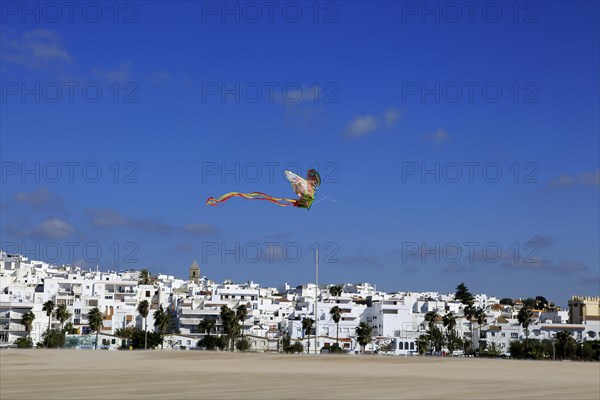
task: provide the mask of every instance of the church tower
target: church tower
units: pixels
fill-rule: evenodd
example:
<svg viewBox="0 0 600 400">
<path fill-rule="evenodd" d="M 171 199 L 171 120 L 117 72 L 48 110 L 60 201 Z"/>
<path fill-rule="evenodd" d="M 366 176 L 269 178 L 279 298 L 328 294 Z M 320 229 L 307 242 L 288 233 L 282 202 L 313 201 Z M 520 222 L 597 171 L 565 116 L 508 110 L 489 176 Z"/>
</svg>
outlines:
<svg viewBox="0 0 600 400">
<path fill-rule="evenodd" d="M 195 259 L 189 269 L 189 280 L 197 284 L 199 283 L 200 275 L 200 268 L 196 260 Z"/>
</svg>

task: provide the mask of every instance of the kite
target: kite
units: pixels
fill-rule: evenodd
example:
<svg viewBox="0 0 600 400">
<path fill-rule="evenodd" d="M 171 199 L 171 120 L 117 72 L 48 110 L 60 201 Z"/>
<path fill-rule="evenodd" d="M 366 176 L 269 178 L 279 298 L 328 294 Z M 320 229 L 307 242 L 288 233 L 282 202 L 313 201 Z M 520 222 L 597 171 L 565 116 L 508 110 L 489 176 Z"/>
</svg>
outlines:
<svg viewBox="0 0 600 400">
<path fill-rule="evenodd" d="M 298 195 L 297 199 L 273 197 L 261 192 L 242 193 L 238 192 L 230 192 L 218 198 L 210 197 L 207 199 L 206 204 L 212 206 L 222 203 L 233 197 L 240 197 L 253 200 L 264 200 L 269 201 L 283 207 L 288 206 L 310 209 L 315 197 L 317 189 L 321 182 L 319 174 L 315 169 L 308 170 L 306 180 L 286 169 L 285 173 L 286 177 L 292 185 L 294 192 Z"/>
</svg>

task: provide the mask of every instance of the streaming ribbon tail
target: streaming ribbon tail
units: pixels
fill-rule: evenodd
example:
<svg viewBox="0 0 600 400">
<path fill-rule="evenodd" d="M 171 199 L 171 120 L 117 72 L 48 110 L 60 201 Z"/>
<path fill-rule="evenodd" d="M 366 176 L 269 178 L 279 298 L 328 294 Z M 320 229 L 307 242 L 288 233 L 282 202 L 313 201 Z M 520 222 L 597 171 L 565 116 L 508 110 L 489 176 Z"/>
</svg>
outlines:
<svg viewBox="0 0 600 400">
<path fill-rule="evenodd" d="M 288 206 L 292 206 L 296 203 L 296 199 L 283 198 L 273 197 L 261 192 L 242 193 L 236 192 L 230 192 L 218 198 L 210 197 L 207 199 L 206 204 L 211 206 L 215 206 L 228 200 L 234 197 L 240 197 L 251 200 L 261 200 L 268 201 L 283 207 Z"/>
</svg>

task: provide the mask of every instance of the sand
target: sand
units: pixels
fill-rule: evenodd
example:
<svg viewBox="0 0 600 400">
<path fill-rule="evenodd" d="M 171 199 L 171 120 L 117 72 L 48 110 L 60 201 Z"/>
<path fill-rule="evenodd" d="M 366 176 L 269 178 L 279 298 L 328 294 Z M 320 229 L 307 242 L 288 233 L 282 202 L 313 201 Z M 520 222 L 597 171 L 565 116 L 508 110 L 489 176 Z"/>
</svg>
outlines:
<svg viewBox="0 0 600 400">
<path fill-rule="evenodd" d="M 401 357 L 367 355 L 359 356 L 250 354 L 190 351 L 19 350 L 0 350 L 0 399 L 220 399 L 486 399 L 600 399 L 600 363 L 533 361 L 460 358 Z"/>
</svg>

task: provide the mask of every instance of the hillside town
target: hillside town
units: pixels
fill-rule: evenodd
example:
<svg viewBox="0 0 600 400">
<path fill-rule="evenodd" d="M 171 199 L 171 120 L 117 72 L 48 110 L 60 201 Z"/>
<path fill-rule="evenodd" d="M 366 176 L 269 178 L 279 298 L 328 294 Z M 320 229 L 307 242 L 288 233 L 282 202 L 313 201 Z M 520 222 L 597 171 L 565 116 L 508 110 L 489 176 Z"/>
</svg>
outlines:
<svg viewBox="0 0 600 400">
<path fill-rule="evenodd" d="M 450 355 L 488 354 L 494 356 L 509 356 L 516 351 L 515 343 L 545 343 L 552 346 L 552 357 L 558 357 L 556 342 L 573 344 L 598 343 L 600 332 L 600 297 L 574 296 L 568 300 L 568 310 L 563 310 L 541 296 L 527 299 L 498 298 L 484 294 L 471 294 L 464 284 L 459 284 L 456 292 L 444 294 L 433 292 L 381 292 L 369 283 L 324 284 L 317 286 L 311 282 L 300 286 L 262 287 L 256 283 L 215 282 L 202 275 L 196 260 L 191 264 L 187 280 L 164 274 L 153 277 L 147 270 L 112 272 L 83 269 L 79 266 L 55 265 L 1 252 L 0 260 L 0 347 L 48 347 L 124 349 L 131 348 L 162 348 L 167 349 L 228 348 L 229 342 L 219 343 L 217 337 L 231 339 L 231 349 L 259 352 L 296 352 L 311 353 L 344 352 L 355 355 L 363 352 L 405 356 L 421 354 Z M 60 344 L 51 344 L 51 332 L 65 332 Z M 143 343 L 134 344 L 135 332 L 146 332 Z"/>
</svg>

